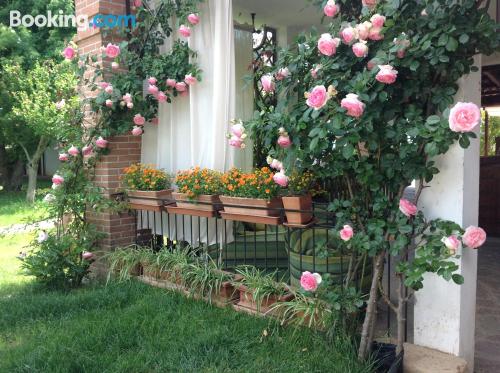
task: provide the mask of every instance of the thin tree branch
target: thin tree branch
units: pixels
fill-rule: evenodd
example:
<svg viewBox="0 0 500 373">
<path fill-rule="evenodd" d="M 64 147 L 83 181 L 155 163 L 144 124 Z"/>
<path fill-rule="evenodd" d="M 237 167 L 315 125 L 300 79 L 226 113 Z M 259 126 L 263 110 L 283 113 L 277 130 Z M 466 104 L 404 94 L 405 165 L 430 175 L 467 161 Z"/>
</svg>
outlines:
<svg viewBox="0 0 500 373">
<path fill-rule="evenodd" d="M 393 310 L 393 312 L 397 313 L 397 308 L 395 304 L 390 300 L 388 296 L 383 289 L 380 279 L 378 279 L 377 282 L 379 291 L 386 304 Z"/>
</svg>

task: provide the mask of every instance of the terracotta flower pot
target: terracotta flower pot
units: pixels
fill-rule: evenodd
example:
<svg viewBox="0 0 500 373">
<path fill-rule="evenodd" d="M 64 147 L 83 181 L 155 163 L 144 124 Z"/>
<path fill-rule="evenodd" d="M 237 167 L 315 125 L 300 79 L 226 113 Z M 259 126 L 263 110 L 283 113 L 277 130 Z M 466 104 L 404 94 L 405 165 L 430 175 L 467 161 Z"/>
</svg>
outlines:
<svg viewBox="0 0 500 373">
<path fill-rule="evenodd" d="M 312 198 L 310 194 L 306 194 L 308 195 L 282 197 L 283 203 L 288 224 L 293 224 L 302 225 L 308 223 L 313 219 L 312 208 Z"/>
<path fill-rule="evenodd" d="M 220 196 L 220 199 L 224 205 L 224 210 L 225 212 L 243 215 L 256 216 L 279 217 L 281 213 L 280 209 L 283 207 L 281 198 L 274 198 L 270 200 L 253 198 L 232 197 L 226 196 Z"/>
<path fill-rule="evenodd" d="M 173 192 L 172 195 L 176 202 L 177 207 L 181 208 L 197 210 L 210 211 L 217 211 L 222 209 L 222 204 L 220 199 L 218 195 L 200 195 L 193 199 L 189 199 L 186 193 Z"/>
<path fill-rule="evenodd" d="M 133 205 L 154 206 L 163 206 L 163 199 L 172 199 L 172 189 L 164 189 L 166 190 L 154 191 L 145 191 L 131 190 L 127 191 L 130 203 Z"/>
<path fill-rule="evenodd" d="M 253 295 L 253 290 L 244 285 L 239 285 L 238 289 L 240 294 L 238 305 L 249 309 L 256 312 L 265 313 L 269 312 L 272 305 L 277 302 L 285 302 L 290 300 L 293 298 L 293 294 L 286 294 L 282 296 L 272 295 L 268 297 L 264 297 L 259 305 L 255 299 Z"/>
</svg>

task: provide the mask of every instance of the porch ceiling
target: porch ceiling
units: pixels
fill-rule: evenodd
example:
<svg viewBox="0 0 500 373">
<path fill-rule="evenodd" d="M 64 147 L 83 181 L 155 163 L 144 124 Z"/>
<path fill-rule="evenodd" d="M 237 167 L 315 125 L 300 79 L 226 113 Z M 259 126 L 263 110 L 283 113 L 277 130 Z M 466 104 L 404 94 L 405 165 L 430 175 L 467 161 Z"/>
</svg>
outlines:
<svg viewBox="0 0 500 373">
<path fill-rule="evenodd" d="M 302 0 L 233 0 L 233 4 L 236 9 L 241 12 L 256 13 L 256 22 L 259 22 L 259 18 L 273 21 L 274 25 L 287 26 L 300 26 L 319 25 L 321 21 L 321 13 L 313 6 Z"/>
</svg>

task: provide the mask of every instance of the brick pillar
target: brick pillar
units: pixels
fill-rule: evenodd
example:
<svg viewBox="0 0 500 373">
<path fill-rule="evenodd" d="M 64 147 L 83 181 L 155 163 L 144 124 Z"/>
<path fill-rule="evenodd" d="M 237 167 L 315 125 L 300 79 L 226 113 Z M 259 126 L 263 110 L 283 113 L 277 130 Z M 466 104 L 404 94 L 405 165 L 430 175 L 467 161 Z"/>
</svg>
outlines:
<svg viewBox="0 0 500 373">
<path fill-rule="evenodd" d="M 130 135 L 123 135 L 108 138 L 110 151 L 109 155 L 103 156 L 97 166 L 95 184 L 102 187 L 106 196 L 113 198 L 113 194 L 119 192 L 121 172 L 124 168 L 134 163 L 140 162 L 141 154 L 141 138 Z M 106 251 L 119 246 L 124 246 L 134 243 L 136 230 L 135 217 L 127 212 L 119 214 L 103 213 L 95 213 L 89 210 L 88 215 L 89 220 L 94 223 L 99 231 L 105 233 L 106 237 L 98 245 Z M 126 14 L 126 0 L 75 0 L 76 15 L 87 15 L 90 21 L 97 14 L 108 14 L 121 15 Z M 121 42 L 115 35 L 105 35 L 101 33 L 100 28 L 78 31 L 76 39 L 80 53 L 86 54 L 95 53 L 99 56 L 101 55 L 100 48 L 110 42 Z"/>
</svg>

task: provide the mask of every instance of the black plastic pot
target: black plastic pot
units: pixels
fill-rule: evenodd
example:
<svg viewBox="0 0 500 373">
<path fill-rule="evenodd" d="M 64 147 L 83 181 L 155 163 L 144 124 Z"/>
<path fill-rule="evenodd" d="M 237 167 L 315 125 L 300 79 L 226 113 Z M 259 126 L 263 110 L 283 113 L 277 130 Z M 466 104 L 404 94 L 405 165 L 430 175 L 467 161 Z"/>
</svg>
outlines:
<svg viewBox="0 0 500 373">
<path fill-rule="evenodd" d="M 403 350 L 400 354 L 396 355 L 396 345 L 387 343 L 374 342 L 372 351 L 375 359 L 375 365 L 377 373 L 403 373 L 403 357 L 404 353 Z"/>
</svg>

